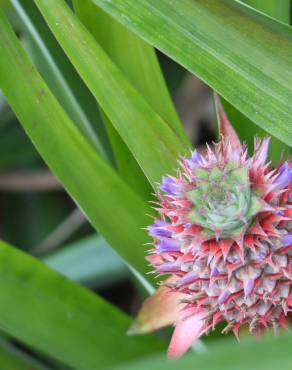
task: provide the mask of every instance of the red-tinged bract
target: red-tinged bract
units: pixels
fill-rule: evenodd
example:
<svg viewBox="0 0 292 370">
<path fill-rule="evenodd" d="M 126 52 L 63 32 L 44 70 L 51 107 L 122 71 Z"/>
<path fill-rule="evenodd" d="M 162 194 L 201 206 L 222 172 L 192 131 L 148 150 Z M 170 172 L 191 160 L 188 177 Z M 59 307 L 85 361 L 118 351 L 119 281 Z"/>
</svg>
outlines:
<svg viewBox="0 0 292 370">
<path fill-rule="evenodd" d="M 148 229 L 154 240 L 148 259 L 153 266 L 155 273 L 172 276 L 171 284 L 168 284 L 169 294 L 180 292 L 186 294 L 186 299 L 178 303 L 180 312 L 169 348 L 169 356 L 173 358 L 178 357 L 188 349 L 196 339 L 213 328 L 221 321 L 227 322 L 224 332 L 232 330 L 237 337 L 239 329 L 242 325 L 248 325 L 251 333 L 260 333 L 268 327 L 277 328 L 286 326 L 285 317 L 292 308 L 292 235 L 291 230 L 292 204 L 292 161 L 281 162 L 277 168 L 273 168 L 267 160 L 269 140 L 255 140 L 254 155 L 249 158 L 245 146 L 231 144 L 228 137 L 222 139 L 213 149 L 209 148 L 204 156 L 195 151 L 189 159 L 181 159 L 177 176 L 164 177 L 157 196 L 157 210 L 160 215 Z"/>
</svg>

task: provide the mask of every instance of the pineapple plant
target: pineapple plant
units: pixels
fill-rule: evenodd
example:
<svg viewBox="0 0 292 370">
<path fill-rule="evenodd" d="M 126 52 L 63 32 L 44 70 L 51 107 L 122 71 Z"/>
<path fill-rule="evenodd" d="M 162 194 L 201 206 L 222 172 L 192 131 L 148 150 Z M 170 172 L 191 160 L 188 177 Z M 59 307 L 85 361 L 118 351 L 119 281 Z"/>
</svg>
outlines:
<svg viewBox="0 0 292 370">
<path fill-rule="evenodd" d="M 164 176 L 157 195 L 157 202 L 155 208 L 159 215 L 148 229 L 153 239 L 153 245 L 147 258 L 154 268 L 155 274 L 172 276 L 162 283 L 165 294 L 173 298 L 178 315 L 175 321 L 175 328 L 169 347 L 169 357 L 173 358 L 178 357 L 188 349 L 194 341 L 222 321 L 227 322 L 223 332 L 232 331 L 237 337 L 240 326 L 248 325 L 250 332 L 258 334 L 268 327 L 286 327 L 285 317 L 292 307 L 292 269 L 291 196 L 292 162 L 282 160 L 275 169 L 268 160 L 269 138 L 255 139 L 254 154 L 249 158 L 246 146 L 240 142 L 221 107 L 221 140 L 212 148 L 208 146 L 205 156 L 194 150 L 190 158 L 181 158 L 176 176 Z"/>
</svg>

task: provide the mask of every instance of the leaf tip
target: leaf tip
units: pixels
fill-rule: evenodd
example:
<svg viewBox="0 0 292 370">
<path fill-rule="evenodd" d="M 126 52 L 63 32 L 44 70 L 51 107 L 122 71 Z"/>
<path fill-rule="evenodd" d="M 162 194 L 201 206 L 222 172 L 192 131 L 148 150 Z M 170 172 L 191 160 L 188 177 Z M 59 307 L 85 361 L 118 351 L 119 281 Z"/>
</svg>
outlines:
<svg viewBox="0 0 292 370">
<path fill-rule="evenodd" d="M 218 95 L 214 92 L 215 107 L 216 111 L 217 118 L 219 130 L 220 135 L 221 135 L 228 139 L 229 140 L 232 147 L 233 148 L 237 150 L 242 148 L 242 146 L 239 138 L 237 134 L 229 120 L 223 108 L 222 104 Z"/>
</svg>

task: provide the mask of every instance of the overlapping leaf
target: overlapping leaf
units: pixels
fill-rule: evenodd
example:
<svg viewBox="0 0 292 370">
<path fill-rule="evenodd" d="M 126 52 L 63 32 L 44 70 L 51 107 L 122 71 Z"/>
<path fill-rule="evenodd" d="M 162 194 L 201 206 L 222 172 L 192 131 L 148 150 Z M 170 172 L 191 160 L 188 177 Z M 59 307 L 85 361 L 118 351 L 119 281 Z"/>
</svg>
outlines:
<svg viewBox="0 0 292 370">
<path fill-rule="evenodd" d="M 95 235 L 85 238 L 64 247 L 50 254 L 42 259 L 47 265 L 69 278 L 81 283 L 92 284 L 96 287 L 104 287 L 109 284 L 120 280 L 126 277 L 129 273 L 129 271 L 123 262 L 119 257 L 107 244 L 100 236 Z"/>
<path fill-rule="evenodd" d="M 0 328 L 11 335 L 41 351 L 78 370 L 85 370 L 101 368 L 152 352 L 161 348 L 160 342 L 154 338 L 131 339 L 126 337 L 125 333 L 131 321 L 126 315 L 86 289 L 81 287 L 53 271 L 37 260 L 0 241 Z M 112 346 L 113 342 L 119 349 L 112 357 Z"/>
<path fill-rule="evenodd" d="M 114 62 L 121 70 L 133 85 L 144 97 L 148 102 L 171 126 L 176 133 L 185 143 L 188 147 L 189 143 L 186 134 L 178 118 L 170 98 L 153 48 L 142 40 L 129 30 L 97 7 L 89 0 L 73 0 L 74 8 L 79 18 Z M 115 129 L 104 112 L 102 116 L 110 138 L 118 169 L 121 174 L 127 183 L 140 194 L 149 201 L 151 191 L 145 184 L 146 179 L 132 154 Z"/>
<path fill-rule="evenodd" d="M 192 369 L 209 370 L 244 370 L 248 369 L 265 370 L 273 370 L 276 368 L 283 370 L 290 370 L 292 366 L 291 353 L 291 347 L 292 341 L 291 336 L 286 334 L 279 338 L 274 337 L 269 339 L 255 342 L 254 340 L 245 340 L 240 344 L 224 340 L 219 344 L 211 346 L 208 353 L 187 355 L 179 361 L 167 362 L 164 357 L 160 356 L 127 364 L 127 365 L 114 367 L 115 370 L 147 370 L 151 369 L 160 370 L 188 370 Z"/>
<path fill-rule="evenodd" d="M 67 113 L 80 130 L 101 154 L 106 157 L 105 147 L 106 145 L 104 138 L 102 127 L 99 127 L 98 134 L 87 115 L 85 101 L 76 97 L 69 82 L 67 81 L 68 77 L 63 70 L 65 70 L 72 75 L 71 80 L 75 78 L 73 69 L 68 62 L 64 59 L 64 55 L 51 34 L 49 33 L 45 23 L 38 12 L 35 6 L 31 0 L 11 0 L 16 13 L 20 20 L 20 28 L 27 48 L 36 66 L 52 91 L 60 102 Z M 60 65 L 60 59 L 64 65 Z"/>
<path fill-rule="evenodd" d="M 116 249 L 121 256 L 141 272 L 148 271 L 144 258 L 144 251 L 142 245 L 148 240 L 143 229 L 149 222 L 150 207 L 135 194 L 119 177 L 115 172 L 97 153 L 81 134 L 62 109 L 21 48 L 16 37 L 9 28 L 3 17 L 0 17 L 0 86 L 27 133 L 48 165 L 59 178 L 66 189 L 85 212 L 91 222 L 105 238 L 110 245 Z"/>
<path fill-rule="evenodd" d="M 172 128 L 186 145 L 190 145 L 185 131 L 178 117 L 166 87 L 154 49 L 144 41 L 133 33 L 102 10 L 94 5 L 91 0 L 74 0 L 75 9 L 79 17 L 113 61 L 121 70 L 129 80 L 148 102 L 155 111 L 157 111 Z M 108 31 L 104 32 L 105 28 Z"/>
<path fill-rule="evenodd" d="M 30 359 L 30 358 L 14 348 L 7 342 L 2 338 L 0 338 L 0 363 L 2 368 L 6 370 L 47 370 L 46 368 L 40 365 L 36 362 Z"/>
<path fill-rule="evenodd" d="M 124 0 L 91 0 L 122 23 L 134 31 L 151 44 L 160 49 L 179 63 L 183 65 L 212 87 L 240 111 L 261 127 L 288 145 L 292 145 L 292 68 L 291 64 L 292 54 L 292 33 L 291 28 L 275 21 L 234 0 L 182 0 L 178 1 L 160 0 L 142 0 L 138 1 Z"/>
<path fill-rule="evenodd" d="M 82 78 L 92 92 L 118 132 L 131 151 L 151 183 L 154 187 L 163 175 L 172 171 L 176 166 L 177 159 L 179 154 L 184 154 L 189 150 L 186 146 L 157 112 L 153 110 L 143 97 L 129 82 L 91 35 L 82 25 L 62 0 L 53 0 L 49 2 L 42 0 L 34 0 L 55 36 Z"/>
<path fill-rule="evenodd" d="M 224 107 L 233 126 L 236 130 L 242 141 L 247 143 L 250 153 L 253 151 L 254 139 L 255 134 L 258 136 L 263 137 L 267 135 L 264 129 L 263 129 L 258 126 L 254 125 L 254 123 L 225 100 L 222 100 Z M 283 0 L 279 2 L 278 0 L 267 0 L 263 1 L 259 0 L 244 0 L 243 2 L 281 21 L 289 24 L 290 16 L 290 0 Z M 286 156 L 289 152 L 289 147 L 274 137 L 272 136 L 270 141 L 269 150 L 269 155 L 275 166 L 283 154 Z"/>
</svg>

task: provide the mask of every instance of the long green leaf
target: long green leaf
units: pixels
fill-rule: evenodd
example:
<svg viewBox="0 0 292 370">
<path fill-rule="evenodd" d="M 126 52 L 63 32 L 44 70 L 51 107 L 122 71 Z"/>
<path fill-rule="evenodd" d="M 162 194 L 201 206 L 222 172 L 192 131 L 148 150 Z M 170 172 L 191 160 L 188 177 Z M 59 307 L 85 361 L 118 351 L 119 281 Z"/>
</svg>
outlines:
<svg viewBox="0 0 292 370">
<path fill-rule="evenodd" d="M 157 111 L 173 129 L 185 144 L 188 147 L 190 144 L 185 131 L 178 117 L 166 87 L 154 49 L 106 13 L 94 5 L 91 0 L 73 0 L 76 11 L 78 15 L 84 24 L 94 36 L 113 61 L 122 71 L 132 84 L 144 97 L 155 111 Z"/>
<path fill-rule="evenodd" d="M 177 136 L 167 123 L 162 119 L 160 115 L 151 108 L 147 102 L 128 81 L 95 40 L 70 10 L 63 0 L 52 0 L 48 2 L 44 0 L 34 0 L 60 44 L 77 70 L 92 92 L 118 132 L 133 154 L 153 186 L 159 181 L 163 175 L 172 171 L 177 166 L 176 162 L 179 154 L 185 154 L 188 149 Z"/>
<path fill-rule="evenodd" d="M 252 153 L 255 135 L 262 137 L 266 136 L 266 132 L 258 126 L 255 126 L 253 122 L 237 110 L 229 103 L 225 100 L 223 100 L 223 104 L 228 116 L 241 139 L 243 141 L 247 143 L 250 153 Z M 283 0 L 279 2 L 278 0 L 245 0 L 244 2 L 253 7 L 283 22 L 289 23 L 290 15 L 290 0 Z M 269 149 L 269 155 L 276 166 L 282 154 L 286 156 L 289 152 L 289 148 L 279 140 L 273 137 L 271 137 Z"/>
<path fill-rule="evenodd" d="M 117 282 L 129 274 L 129 271 L 123 262 L 116 253 L 112 251 L 105 241 L 99 236 L 95 235 L 70 244 L 43 258 L 43 262 L 63 275 L 81 283 L 92 284 L 96 287 L 101 288 L 113 282 Z"/>
<path fill-rule="evenodd" d="M 149 359 L 142 360 L 125 365 L 112 367 L 112 370 L 147 370 L 151 369 L 160 370 L 243 370 L 251 369 L 262 370 L 275 370 L 273 369 L 290 370 L 292 367 L 291 350 L 292 340 L 291 335 L 286 334 L 278 338 L 275 337 L 255 342 L 255 340 L 244 340 L 239 344 L 227 340 L 223 340 L 219 343 L 211 345 L 208 353 L 197 355 L 186 355 L 180 360 L 171 362 L 166 361 L 165 357 L 160 356 Z"/>
<path fill-rule="evenodd" d="M 148 202 L 151 196 L 152 188 L 141 168 L 127 146 L 122 139 L 103 110 L 101 109 L 100 111 L 105 127 L 107 131 L 118 172 L 125 182 L 144 199 Z"/>
<path fill-rule="evenodd" d="M 262 137 L 266 137 L 267 135 L 266 131 L 259 126 L 255 126 L 253 122 L 239 111 L 231 104 L 222 98 L 221 100 L 228 117 L 239 136 L 241 140 L 247 144 L 248 148 L 249 154 L 252 155 L 254 146 L 254 140 L 255 136 Z M 272 136 L 270 141 L 269 150 L 269 157 L 272 161 L 274 165 L 277 165 L 282 154 L 286 157 L 289 152 L 289 147 L 279 140 Z"/>
<path fill-rule="evenodd" d="M 148 102 L 171 126 L 177 134 L 184 142 L 186 146 L 190 146 L 186 133 L 179 120 L 168 92 L 156 57 L 154 49 L 122 25 L 93 4 L 90 0 L 73 0 L 76 13 L 83 23 L 108 54 L 129 80 Z M 151 191 L 145 185 L 145 177 L 133 156 L 118 134 L 105 114 L 103 114 L 104 121 L 108 130 L 119 171 L 123 177 L 133 189 L 137 189 L 140 194 L 149 200 Z"/>
<path fill-rule="evenodd" d="M 282 22 L 289 24 L 291 16 L 290 11 L 291 13 L 291 7 L 290 0 L 264 0 L 266 1 L 258 0 L 243 0 L 243 2 L 268 15 Z"/>
<path fill-rule="evenodd" d="M 85 212 L 91 222 L 112 247 L 129 263 L 142 273 L 148 272 L 148 268 L 144 258 L 145 254 L 142 245 L 149 240 L 142 228 L 149 224 L 150 207 L 143 201 L 120 179 L 112 168 L 102 160 L 98 154 L 80 133 L 62 109 L 45 84 L 21 47 L 16 37 L 2 15 L 0 17 L 0 86 L 27 133 L 49 166 L 58 177 L 68 191 Z"/>
<path fill-rule="evenodd" d="M 27 363 L 27 364 L 24 363 L 16 357 L 15 357 L 11 354 L 6 352 L 5 350 L 0 347 L 0 359 L 1 367 L 6 370 L 34 370 L 31 366 L 31 365 Z"/>
<path fill-rule="evenodd" d="M 127 316 L 86 289 L 79 286 L 50 269 L 40 262 L 3 242 L 0 242 L 0 328 L 11 335 L 41 351 L 78 370 L 88 370 L 97 369 L 137 357 L 161 348 L 160 342 L 150 338 L 128 338 L 125 334 L 131 320 Z M 112 346 L 113 342 L 119 350 L 112 356 Z"/>
<path fill-rule="evenodd" d="M 109 1 L 105 0 L 92 0 L 98 5 L 151 44 L 158 48 L 197 75 L 254 122 L 271 134 L 291 146 L 292 141 L 292 67 L 291 63 L 292 55 L 292 33 L 291 28 L 275 21 L 234 0 L 182 0 L 178 1 L 160 0 L 142 0 L 138 1 L 124 0 Z"/>
<path fill-rule="evenodd" d="M 92 143 L 98 151 L 106 157 L 105 151 L 101 142 L 86 114 L 80 102 L 75 96 L 63 73 L 54 57 L 58 56 L 64 58 L 64 55 L 55 51 L 55 55 L 52 55 L 47 43 L 56 43 L 52 36 L 47 34 L 45 39 L 44 35 L 42 20 L 33 2 L 25 0 L 12 0 L 13 7 L 20 19 L 22 30 L 22 37 L 25 37 L 25 41 L 28 46 L 29 51 L 35 64 L 50 88 L 70 117 L 83 133 Z"/>
<path fill-rule="evenodd" d="M 2 338 L 0 338 L 0 359 L 1 369 L 6 370 L 49 370 L 44 367 L 36 362 L 32 360 L 27 356 L 22 353 Z"/>
</svg>

